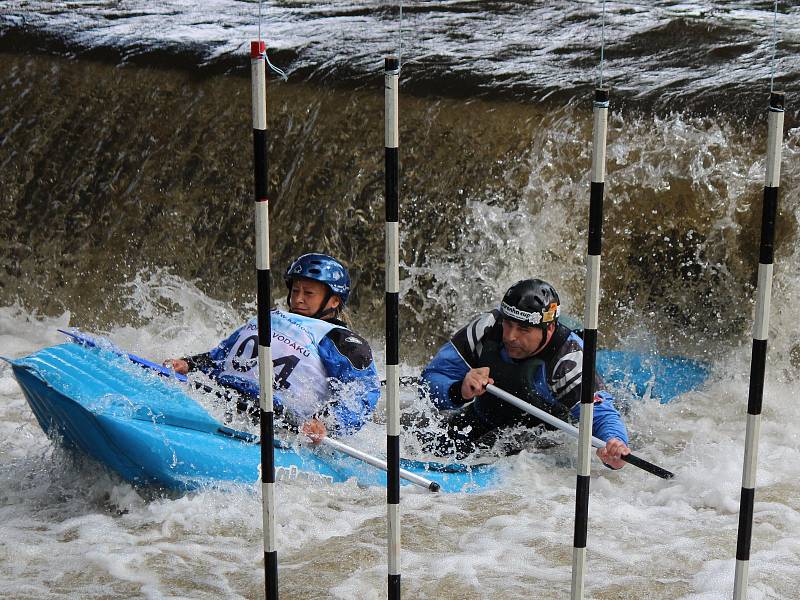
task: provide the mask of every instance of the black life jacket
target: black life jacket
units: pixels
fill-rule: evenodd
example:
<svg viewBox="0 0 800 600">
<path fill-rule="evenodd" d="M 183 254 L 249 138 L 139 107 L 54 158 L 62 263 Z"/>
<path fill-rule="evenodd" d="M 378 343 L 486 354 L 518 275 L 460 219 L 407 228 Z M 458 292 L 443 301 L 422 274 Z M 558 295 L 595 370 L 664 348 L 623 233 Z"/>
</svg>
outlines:
<svg viewBox="0 0 800 600">
<path fill-rule="evenodd" d="M 547 400 L 537 389 L 535 383 L 537 379 L 546 389 L 546 363 L 538 355 L 509 363 L 501 357 L 502 339 L 502 323 L 499 322 L 486 332 L 481 341 L 482 347 L 474 367 L 488 367 L 496 386 L 534 406 L 564 420 L 569 417 L 569 410 L 560 403 Z M 528 414 L 487 392 L 475 399 L 475 410 L 482 421 L 495 427 L 522 425 L 531 427 L 545 424 L 540 420 Z M 560 348 L 571 332 L 566 327 L 558 326 L 545 350 L 541 354 L 546 355 L 549 348 Z"/>
</svg>

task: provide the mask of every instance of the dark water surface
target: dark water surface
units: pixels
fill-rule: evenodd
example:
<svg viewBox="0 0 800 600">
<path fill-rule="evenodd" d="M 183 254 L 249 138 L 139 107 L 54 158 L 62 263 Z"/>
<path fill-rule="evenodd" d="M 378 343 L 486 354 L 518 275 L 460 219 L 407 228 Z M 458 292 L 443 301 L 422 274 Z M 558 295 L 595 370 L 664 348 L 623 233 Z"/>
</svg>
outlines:
<svg viewBox="0 0 800 600">
<path fill-rule="evenodd" d="M 401 36 L 399 2 L 365 1 L 263 2 L 259 26 L 259 6 L 257 2 L 234 0 L 194 3 L 171 0 L 154 3 L 147 0 L 50 2 L 45 0 L 9 0 L 0 9 L 0 48 L 38 48 L 74 56 L 103 56 L 117 62 L 162 62 L 222 72 L 246 70 L 247 42 L 262 33 L 274 61 L 288 72 L 293 81 L 313 80 L 345 85 L 374 83 L 385 53 L 401 52 L 404 65 L 403 88 L 425 94 L 509 96 L 521 99 L 557 98 L 561 101 L 586 95 L 601 77 L 599 66 L 601 45 L 606 49 L 602 80 L 614 90 L 617 100 L 662 111 L 723 112 L 753 116 L 762 110 L 764 91 L 774 71 L 778 86 L 793 94 L 800 88 L 800 6 L 795 2 L 778 2 L 777 20 L 770 0 L 654 1 L 610 1 L 564 0 L 557 2 L 462 0 L 404 0 Z"/>
<path fill-rule="evenodd" d="M 249 83 L 246 78 L 43 56 L 0 54 L 3 127 L 0 149 L 1 245 L 0 299 L 54 314 L 67 309 L 88 326 L 137 320 L 126 307 L 125 283 L 142 270 L 165 268 L 197 284 L 209 295 L 243 306 L 253 299 L 252 167 Z M 530 274 L 543 275 L 561 288 L 568 308 L 581 315 L 591 116 L 586 102 L 565 106 L 498 99 L 472 100 L 403 96 L 401 125 L 403 253 L 407 334 L 428 349 L 474 310 L 493 304 L 508 284 Z M 733 118 L 674 114 L 661 117 L 625 110 L 612 112 L 610 123 L 604 266 L 604 313 L 611 313 L 622 337 L 645 322 L 685 350 L 689 339 L 740 336 L 749 323 L 757 253 L 766 127 L 763 118 L 744 124 Z M 383 262 L 383 98 L 380 90 L 346 90 L 310 84 L 274 83 L 269 92 L 271 215 L 274 285 L 281 295 L 280 272 L 296 253 L 312 249 L 335 253 L 351 266 L 355 284 L 353 306 L 357 324 L 374 332 L 382 330 Z M 796 250 L 797 130 L 788 131 L 776 256 L 779 263 Z"/>
</svg>

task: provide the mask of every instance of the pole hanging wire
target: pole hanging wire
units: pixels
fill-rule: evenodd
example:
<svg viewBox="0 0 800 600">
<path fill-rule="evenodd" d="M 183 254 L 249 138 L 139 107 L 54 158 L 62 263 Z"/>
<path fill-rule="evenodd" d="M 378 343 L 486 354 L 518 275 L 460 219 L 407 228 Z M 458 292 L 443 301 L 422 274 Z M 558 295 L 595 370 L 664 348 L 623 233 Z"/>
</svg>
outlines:
<svg viewBox="0 0 800 600">
<path fill-rule="evenodd" d="M 774 92 L 774 82 L 776 67 L 777 36 L 777 26 L 778 4 L 778 0 L 775 0 L 774 5 L 773 32 L 773 48 L 771 64 L 770 93 Z"/>
<path fill-rule="evenodd" d="M 283 81 L 288 81 L 288 75 L 281 69 L 273 65 L 270 61 L 265 51 L 265 58 L 266 62 L 270 69 L 283 79 Z"/>
<path fill-rule="evenodd" d="M 402 31 L 403 9 L 403 0 L 399 0 L 399 17 L 398 40 L 398 69 L 402 68 Z"/>
<path fill-rule="evenodd" d="M 289 80 L 287 74 L 281 69 L 272 64 L 265 50 L 264 56 L 267 66 L 275 73 L 285 81 Z M 262 40 L 262 10 L 263 0 L 259 0 L 258 7 L 259 5 L 258 32 L 258 41 L 261 42 Z"/>
<path fill-rule="evenodd" d="M 600 59 L 599 72 L 599 83 L 598 87 L 602 89 L 603 83 L 604 55 L 605 37 L 605 26 L 606 4 L 605 0 L 603 0 L 602 6 L 601 47 Z"/>
</svg>

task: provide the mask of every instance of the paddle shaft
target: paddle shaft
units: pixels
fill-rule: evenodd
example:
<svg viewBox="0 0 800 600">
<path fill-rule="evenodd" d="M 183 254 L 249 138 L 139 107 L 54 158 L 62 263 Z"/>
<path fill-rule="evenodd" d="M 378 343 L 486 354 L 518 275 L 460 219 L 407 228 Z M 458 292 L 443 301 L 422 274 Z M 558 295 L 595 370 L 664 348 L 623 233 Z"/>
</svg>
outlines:
<svg viewBox="0 0 800 600">
<path fill-rule="evenodd" d="M 349 446 L 337 440 L 324 436 L 321 443 L 330 447 L 351 457 L 367 463 L 388 473 L 388 466 L 387 462 Z M 437 482 L 431 481 L 401 468 L 400 471 L 400 478 L 405 479 L 414 484 L 427 489 L 433 492 L 439 491 L 440 486 Z M 225 427 L 223 433 L 242 439 L 249 439 L 251 442 L 254 436 Z M 205 384 L 189 379 L 188 381 L 193 384 L 196 388 L 211 392 L 212 388 Z M 221 395 L 219 391 L 215 391 L 219 395 Z"/>
<path fill-rule="evenodd" d="M 389 470 L 386 462 L 378 458 L 351 447 L 339 441 L 326 436 L 322 439 L 321 443 L 347 455 L 367 463 L 386 472 Z M 414 484 L 434 492 L 439 491 L 440 486 L 437 482 L 431 481 L 401 468 L 400 471 L 400 478 L 404 479 Z"/>
<path fill-rule="evenodd" d="M 349 456 L 367 463 L 386 472 L 388 467 L 385 461 L 349 446 L 339 441 L 326 436 L 322 439 L 320 443 Z M 433 492 L 440 491 L 440 484 L 429 480 L 401 468 L 400 473 L 401 478 Z M 219 427 L 218 432 L 224 435 L 252 443 L 260 444 L 258 436 L 245 432 L 226 427 Z"/>
<path fill-rule="evenodd" d="M 485 390 L 502 400 L 577 438 L 579 434 L 578 428 L 561 420 L 545 411 L 539 409 L 490 383 Z M 675 477 L 673 473 L 632 454 L 621 456 L 622 460 L 664 479 Z M 603 448 L 607 443 L 592 435 L 591 443 L 594 448 Z"/>
</svg>

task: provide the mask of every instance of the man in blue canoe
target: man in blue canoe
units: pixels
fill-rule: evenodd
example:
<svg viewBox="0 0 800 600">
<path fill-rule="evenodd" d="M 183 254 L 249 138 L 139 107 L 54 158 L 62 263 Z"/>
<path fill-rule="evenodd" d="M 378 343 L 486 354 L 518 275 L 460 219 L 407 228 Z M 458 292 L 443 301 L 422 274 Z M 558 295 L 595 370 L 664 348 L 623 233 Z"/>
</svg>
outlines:
<svg viewBox="0 0 800 600">
<path fill-rule="evenodd" d="M 336 259 L 328 255 L 312 253 L 301 256 L 290 265 L 284 276 L 288 291 L 289 313 L 275 309 L 271 311 L 272 340 L 271 349 L 274 372 L 274 397 L 275 411 L 289 426 L 299 428 L 317 443 L 331 428 L 335 433 L 350 434 L 361 428 L 375 407 L 380 396 L 379 380 L 369 344 L 345 324 L 342 313 L 350 293 L 350 278 L 347 269 Z M 168 360 L 164 364 L 183 374 L 197 370 L 202 371 L 221 384 L 242 393 L 244 401 L 239 403 L 239 409 L 254 413 L 258 406 L 258 327 L 255 317 L 242 326 L 208 352 L 184 358 Z"/>
<path fill-rule="evenodd" d="M 519 426 L 532 427 L 544 424 L 539 420 L 486 392 L 486 385 L 492 384 L 563 420 L 578 419 L 580 411 L 580 395 L 582 371 L 582 338 L 559 322 L 560 301 L 554 287 L 539 279 L 526 279 L 516 283 L 505 293 L 499 308 L 480 315 L 459 331 L 442 347 L 423 371 L 421 377 L 435 406 L 447 414 L 445 421 L 446 434 L 427 440 L 429 447 L 438 454 L 454 453 L 461 457 L 479 448 L 491 447 L 501 431 Z M 597 375 L 594 400 L 593 435 L 607 442 L 606 448 L 597 449 L 597 455 L 606 465 L 616 469 L 624 466 L 621 456 L 629 454 L 627 431 L 610 395 Z"/>
</svg>

